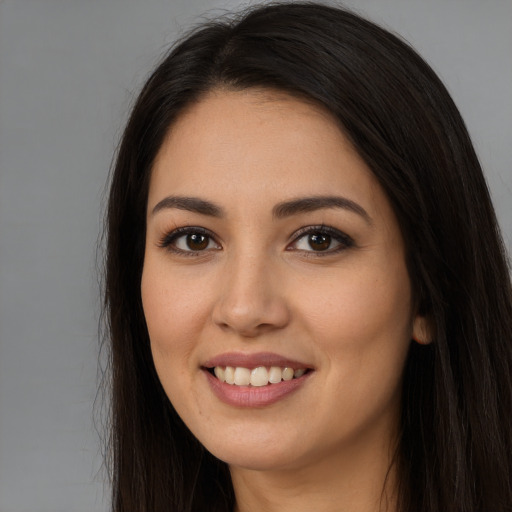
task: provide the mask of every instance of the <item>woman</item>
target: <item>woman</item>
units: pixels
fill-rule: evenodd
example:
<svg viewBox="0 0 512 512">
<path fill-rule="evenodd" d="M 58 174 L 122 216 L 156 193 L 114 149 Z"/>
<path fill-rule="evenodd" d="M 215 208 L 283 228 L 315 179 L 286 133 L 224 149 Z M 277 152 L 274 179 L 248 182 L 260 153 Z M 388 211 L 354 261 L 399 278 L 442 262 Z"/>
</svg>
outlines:
<svg viewBox="0 0 512 512">
<path fill-rule="evenodd" d="M 109 203 L 106 296 L 112 355 L 112 435 L 114 511 L 348 510 L 355 511 L 503 511 L 511 509 L 512 404 L 511 287 L 503 246 L 482 172 L 460 115 L 439 79 L 414 51 L 395 36 L 349 12 L 317 4 L 297 3 L 257 7 L 237 19 L 207 24 L 195 30 L 170 52 L 144 86 L 125 130 L 113 176 Z"/>
</svg>

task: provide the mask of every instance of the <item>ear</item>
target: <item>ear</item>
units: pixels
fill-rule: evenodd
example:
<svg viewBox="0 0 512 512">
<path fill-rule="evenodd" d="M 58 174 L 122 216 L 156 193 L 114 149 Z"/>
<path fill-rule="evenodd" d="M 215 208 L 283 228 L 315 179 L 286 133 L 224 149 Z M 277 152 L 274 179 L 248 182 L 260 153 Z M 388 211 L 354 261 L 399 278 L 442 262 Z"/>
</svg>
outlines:
<svg viewBox="0 0 512 512">
<path fill-rule="evenodd" d="M 425 316 L 420 315 L 416 315 L 413 322 L 412 339 L 421 345 L 426 345 L 430 344 L 433 340 L 433 330 L 431 325 L 429 321 Z"/>
</svg>

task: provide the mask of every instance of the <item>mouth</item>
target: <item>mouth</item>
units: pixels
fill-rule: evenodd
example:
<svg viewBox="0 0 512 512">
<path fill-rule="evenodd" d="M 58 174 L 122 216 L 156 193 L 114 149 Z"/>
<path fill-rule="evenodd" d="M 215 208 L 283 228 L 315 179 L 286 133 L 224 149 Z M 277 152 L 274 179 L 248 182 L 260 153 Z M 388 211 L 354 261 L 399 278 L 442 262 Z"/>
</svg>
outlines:
<svg viewBox="0 0 512 512">
<path fill-rule="evenodd" d="M 242 353 L 221 354 L 204 363 L 201 367 L 213 392 L 222 402 L 235 407 L 264 407 L 275 403 L 294 393 L 303 387 L 315 370 L 312 366 L 303 362 L 296 361 L 271 353 L 248 354 Z"/>
<path fill-rule="evenodd" d="M 248 387 L 260 387 L 276 385 L 284 381 L 289 381 L 300 378 L 312 370 L 308 368 L 295 368 L 288 366 L 272 366 L 268 367 L 264 366 L 258 366 L 253 368 L 249 368 L 241 366 L 217 366 L 213 367 L 205 367 L 204 369 L 221 382 L 230 385 Z"/>
</svg>

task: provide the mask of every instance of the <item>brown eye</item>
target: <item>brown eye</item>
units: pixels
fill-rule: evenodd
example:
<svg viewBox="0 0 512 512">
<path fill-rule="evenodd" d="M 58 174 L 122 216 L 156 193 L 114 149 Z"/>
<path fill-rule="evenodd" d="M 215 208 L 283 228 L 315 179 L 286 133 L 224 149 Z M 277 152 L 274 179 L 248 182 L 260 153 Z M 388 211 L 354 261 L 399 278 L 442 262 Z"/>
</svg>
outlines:
<svg viewBox="0 0 512 512">
<path fill-rule="evenodd" d="M 212 250 L 218 250 L 222 248 L 216 242 L 214 236 L 202 228 L 197 227 L 187 227 L 185 228 L 180 228 L 166 235 L 160 242 L 160 247 L 164 248 L 171 252 L 191 255 Z"/>
<path fill-rule="evenodd" d="M 324 251 L 328 249 L 331 245 L 331 236 L 323 233 L 312 233 L 308 235 L 308 243 L 311 248 L 315 251 Z"/>
<path fill-rule="evenodd" d="M 318 256 L 323 255 L 333 255 L 354 246 L 354 240 L 349 236 L 337 229 L 327 226 L 312 226 L 304 228 L 299 231 L 295 240 L 286 250 L 297 250 L 306 253 L 317 253 Z"/>
<path fill-rule="evenodd" d="M 209 237 L 206 235 L 198 233 L 191 233 L 186 236 L 186 244 L 188 248 L 193 251 L 199 251 L 203 250 L 207 248 L 209 244 Z"/>
</svg>

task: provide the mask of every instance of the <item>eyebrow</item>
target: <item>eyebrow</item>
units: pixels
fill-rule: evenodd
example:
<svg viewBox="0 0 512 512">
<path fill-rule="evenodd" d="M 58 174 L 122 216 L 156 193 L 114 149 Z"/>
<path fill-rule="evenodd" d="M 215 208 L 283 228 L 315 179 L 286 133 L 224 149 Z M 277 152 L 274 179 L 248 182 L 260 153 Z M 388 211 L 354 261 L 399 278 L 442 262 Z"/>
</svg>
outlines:
<svg viewBox="0 0 512 512">
<path fill-rule="evenodd" d="M 152 213 L 153 215 L 162 210 L 174 208 L 188 211 L 215 217 L 221 217 L 225 214 L 222 208 L 209 201 L 193 197 L 173 196 L 168 196 L 162 200 L 153 208 Z"/>
<path fill-rule="evenodd" d="M 310 197 L 305 197 L 279 203 L 275 205 L 272 211 L 273 217 L 277 219 L 281 219 L 295 215 L 325 209 L 340 208 L 357 214 L 363 218 L 368 224 L 373 225 L 373 221 L 364 208 L 357 203 L 347 198 L 339 196 L 314 196 Z M 152 211 L 153 215 L 162 210 L 175 208 L 214 217 L 220 218 L 225 215 L 223 208 L 207 200 L 193 197 L 179 196 L 167 196 L 155 205 Z"/>
<path fill-rule="evenodd" d="M 294 215 L 324 209 L 340 208 L 357 214 L 363 218 L 368 224 L 373 225 L 372 219 L 365 209 L 357 203 L 347 198 L 339 196 L 315 196 L 300 198 L 277 204 L 273 209 L 273 217 L 280 219 Z"/>
</svg>

